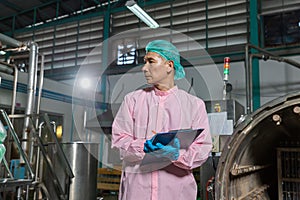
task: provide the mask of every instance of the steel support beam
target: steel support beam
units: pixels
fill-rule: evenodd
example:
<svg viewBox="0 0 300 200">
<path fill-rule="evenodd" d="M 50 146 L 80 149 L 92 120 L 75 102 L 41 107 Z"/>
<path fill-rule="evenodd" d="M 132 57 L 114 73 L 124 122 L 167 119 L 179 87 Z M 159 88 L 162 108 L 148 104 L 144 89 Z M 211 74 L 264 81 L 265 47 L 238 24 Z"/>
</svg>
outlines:
<svg viewBox="0 0 300 200">
<path fill-rule="evenodd" d="M 253 107 L 253 111 L 254 111 L 260 107 L 260 80 L 259 65 L 259 61 L 257 58 L 253 58 L 252 63 L 252 83 L 253 83 L 252 87 Z M 259 46 L 258 33 L 258 21 L 257 16 L 258 18 L 257 7 L 257 0 L 251 0 L 250 3 L 250 44 L 257 46 Z M 253 53 L 257 53 L 257 50 L 251 48 L 250 52 Z"/>
</svg>

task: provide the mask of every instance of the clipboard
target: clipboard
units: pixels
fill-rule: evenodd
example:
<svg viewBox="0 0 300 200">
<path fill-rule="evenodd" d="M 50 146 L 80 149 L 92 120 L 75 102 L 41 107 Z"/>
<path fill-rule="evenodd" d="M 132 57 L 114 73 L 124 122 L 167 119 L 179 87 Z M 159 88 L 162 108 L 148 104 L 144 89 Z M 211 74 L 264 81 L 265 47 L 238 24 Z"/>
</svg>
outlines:
<svg viewBox="0 0 300 200">
<path fill-rule="evenodd" d="M 164 145 L 166 145 L 170 143 L 176 136 L 180 141 L 180 149 L 188 149 L 189 147 L 195 140 L 203 131 L 205 129 L 194 129 L 196 130 L 190 129 L 183 129 L 179 130 L 176 130 L 168 132 L 161 133 L 157 133 L 154 138 L 152 142 L 155 145 L 158 141 L 159 142 Z M 146 154 L 141 162 L 141 166 L 146 167 L 144 166 L 148 166 L 152 164 L 159 163 L 166 166 L 166 165 L 171 163 L 170 159 L 164 158 L 158 158 L 154 156 L 147 153 Z"/>
<path fill-rule="evenodd" d="M 152 143 L 153 145 L 157 145 L 155 144 L 160 143 L 164 145 L 168 145 L 175 137 L 177 133 L 176 131 L 170 131 L 172 132 L 157 133 L 154 137 Z"/>
<path fill-rule="evenodd" d="M 192 143 L 201 133 L 204 129 L 181 129 L 179 130 L 175 130 L 167 132 L 159 133 L 156 134 L 152 142 L 153 145 L 160 143 L 164 145 L 168 145 L 176 136 L 180 141 L 180 149 L 187 149 Z"/>
</svg>

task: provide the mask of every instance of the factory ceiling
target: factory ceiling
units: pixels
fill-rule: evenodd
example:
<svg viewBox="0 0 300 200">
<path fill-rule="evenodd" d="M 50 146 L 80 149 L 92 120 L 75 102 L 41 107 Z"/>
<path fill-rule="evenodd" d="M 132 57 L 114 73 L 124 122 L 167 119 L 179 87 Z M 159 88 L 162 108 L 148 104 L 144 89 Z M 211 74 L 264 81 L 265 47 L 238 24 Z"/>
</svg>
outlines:
<svg viewBox="0 0 300 200">
<path fill-rule="evenodd" d="M 16 30 L 32 26 L 36 24 L 46 23 L 59 17 L 70 17 L 89 12 L 95 12 L 99 10 L 103 10 L 109 4 L 116 6 L 124 6 L 124 0 L 59 0 L 50 1 L 46 0 L 27 0 L 23 2 L 19 0 L 0 0 L 0 6 L 1 10 L 0 15 L 0 33 L 9 33 Z"/>
</svg>

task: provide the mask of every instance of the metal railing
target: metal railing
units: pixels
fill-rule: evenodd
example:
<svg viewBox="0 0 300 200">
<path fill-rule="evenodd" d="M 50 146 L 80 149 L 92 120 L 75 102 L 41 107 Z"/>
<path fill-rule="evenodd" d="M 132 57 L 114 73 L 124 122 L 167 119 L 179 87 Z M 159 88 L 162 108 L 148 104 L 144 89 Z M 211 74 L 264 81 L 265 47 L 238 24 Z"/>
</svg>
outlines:
<svg viewBox="0 0 300 200">
<path fill-rule="evenodd" d="M 64 200 L 68 199 L 68 189 L 70 185 L 70 179 L 74 177 L 74 175 L 67 159 L 53 129 L 49 118 L 47 114 L 39 115 L 31 115 L 17 114 L 8 116 L 4 110 L 0 110 L 0 113 L 6 124 L 15 144 L 20 155 L 20 159 L 24 161 L 24 165 L 26 169 L 26 173 L 27 177 L 23 179 L 14 178 L 5 159 L 3 160 L 6 170 L 10 175 L 6 178 L 0 178 L 0 189 L 3 188 L 2 190 L 5 191 L 4 189 L 10 187 L 18 187 L 18 199 L 22 199 L 19 194 L 22 187 L 27 187 L 27 193 L 29 193 L 28 187 L 33 186 L 35 190 L 42 189 L 45 195 L 49 198 L 48 190 L 45 186 L 40 180 L 43 180 L 39 177 L 34 177 L 38 175 L 41 176 L 44 174 L 34 174 L 32 167 L 33 163 L 29 161 L 34 159 L 28 157 L 23 149 L 20 141 L 11 121 L 11 119 L 22 118 L 30 118 L 29 123 L 30 133 L 34 142 L 31 146 L 31 148 L 37 147 L 38 148 L 37 152 L 43 154 L 43 160 L 46 164 L 47 169 L 52 177 L 47 180 L 53 182 L 54 190 L 60 200 Z M 60 159 L 61 163 L 60 163 L 65 171 L 67 179 L 66 184 L 64 190 L 60 183 L 59 179 L 57 175 L 52 161 L 49 156 L 45 147 L 46 145 L 42 139 L 38 129 L 42 127 L 35 127 L 37 117 L 43 119 L 44 123 L 43 123 L 54 141 L 55 146 L 57 151 L 57 155 Z M 40 160 L 36 160 L 36 165 L 39 165 Z M 35 155 L 30 154 L 30 157 Z"/>
</svg>

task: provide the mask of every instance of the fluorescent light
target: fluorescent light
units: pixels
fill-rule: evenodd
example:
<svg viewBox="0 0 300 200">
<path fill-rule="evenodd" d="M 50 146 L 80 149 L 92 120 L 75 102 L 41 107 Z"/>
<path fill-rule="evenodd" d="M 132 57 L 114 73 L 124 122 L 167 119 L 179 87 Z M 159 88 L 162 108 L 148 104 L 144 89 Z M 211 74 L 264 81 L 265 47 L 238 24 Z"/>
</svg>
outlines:
<svg viewBox="0 0 300 200">
<path fill-rule="evenodd" d="M 151 28 L 158 28 L 159 26 L 159 24 L 150 17 L 143 9 L 138 6 L 134 0 L 128 0 L 126 3 L 127 8 L 131 11 L 140 19 L 145 23 Z"/>
</svg>

